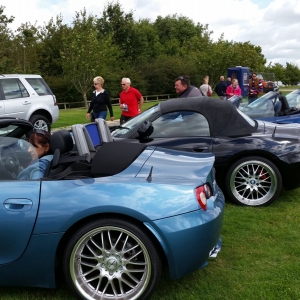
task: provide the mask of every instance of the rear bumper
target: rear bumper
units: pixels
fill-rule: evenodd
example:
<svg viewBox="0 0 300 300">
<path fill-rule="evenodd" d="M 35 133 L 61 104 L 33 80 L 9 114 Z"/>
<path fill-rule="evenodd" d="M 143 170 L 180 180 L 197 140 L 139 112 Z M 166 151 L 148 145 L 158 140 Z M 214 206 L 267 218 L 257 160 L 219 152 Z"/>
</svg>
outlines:
<svg viewBox="0 0 300 300">
<path fill-rule="evenodd" d="M 59 108 L 58 106 L 54 106 L 54 108 L 52 114 L 52 123 L 54 123 L 58 120 L 59 116 Z"/>
<path fill-rule="evenodd" d="M 208 200 L 208 207 L 207 211 L 199 210 L 165 219 L 156 221 L 154 222 L 152 230 L 156 231 L 156 237 L 159 235 L 158 239 L 165 252 L 168 262 L 171 278 L 178 278 L 197 270 L 207 265 L 207 261 L 215 246 L 219 245 L 218 251 L 220 251 L 221 243 L 220 236 L 223 223 L 224 211 L 224 197 L 221 191 L 215 201 Z M 160 240 L 162 236 L 166 238 Z"/>
</svg>

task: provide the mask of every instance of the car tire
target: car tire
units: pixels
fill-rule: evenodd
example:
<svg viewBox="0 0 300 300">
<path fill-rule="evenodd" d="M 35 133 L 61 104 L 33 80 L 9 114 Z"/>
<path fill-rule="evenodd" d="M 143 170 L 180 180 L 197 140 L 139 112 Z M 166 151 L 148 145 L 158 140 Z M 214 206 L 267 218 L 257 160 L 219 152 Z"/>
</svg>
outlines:
<svg viewBox="0 0 300 300">
<path fill-rule="evenodd" d="M 127 221 L 113 218 L 108 218 L 91 222 L 83 227 L 73 234 L 66 247 L 63 261 L 64 273 L 67 283 L 76 296 L 80 299 L 148 299 L 157 285 L 161 275 L 161 260 L 157 250 L 155 247 L 156 243 L 151 237 L 142 230 L 140 225 Z"/>
<path fill-rule="evenodd" d="M 34 129 L 40 129 L 45 130 L 49 132 L 50 132 L 51 128 L 50 126 L 50 122 L 45 116 L 41 115 L 32 115 L 29 120 L 33 125 Z"/>
<path fill-rule="evenodd" d="M 225 187 L 227 194 L 232 201 L 238 204 L 248 206 L 266 206 L 271 204 L 279 196 L 282 186 L 282 178 L 277 166 L 269 160 L 262 157 L 253 156 L 251 157 L 246 157 L 239 160 L 232 164 L 228 171 L 226 176 Z"/>
</svg>

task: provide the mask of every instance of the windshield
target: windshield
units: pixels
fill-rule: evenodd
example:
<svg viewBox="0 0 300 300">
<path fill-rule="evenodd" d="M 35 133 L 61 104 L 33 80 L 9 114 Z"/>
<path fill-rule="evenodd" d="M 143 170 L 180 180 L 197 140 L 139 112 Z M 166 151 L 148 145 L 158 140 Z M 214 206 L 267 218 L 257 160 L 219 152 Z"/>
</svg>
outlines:
<svg viewBox="0 0 300 300">
<path fill-rule="evenodd" d="M 254 109 L 259 108 L 265 105 L 267 101 L 272 100 L 274 103 L 275 98 L 277 97 L 277 93 L 272 92 L 268 92 L 268 93 L 262 96 L 256 100 L 246 106 L 248 108 L 252 108 Z"/>
<path fill-rule="evenodd" d="M 290 107 L 295 107 L 299 108 L 300 104 L 300 89 L 298 89 L 286 95 L 286 98 L 288 102 Z"/>
<path fill-rule="evenodd" d="M 9 137 L 0 137 L 0 180 L 20 180 L 19 176 L 22 171 L 26 169 L 34 163 L 36 169 L 40 169 L 40 161 L 37 159 L 38 155 L 35 149 L 37 149 L 26 141 L 22 139 L 13 138 Z M 33 161 L 33 157 L 36 159 Z M 25 179 L 30 179 L 29 177 Z"/>
<path fill-rule="evenodd" d="M 158 105 L 156 105 L 144 112 L 131 119 L 122 125 L 122 127 L 117 129 L 111 133 L 113 137 L 118 137 L 123 135 L 127 133 L 133 129 L 134 128 L 138 126 L 143 122 L 146 120 L 148 120 L 154 113 L 158 111 Z"/>
</svg>

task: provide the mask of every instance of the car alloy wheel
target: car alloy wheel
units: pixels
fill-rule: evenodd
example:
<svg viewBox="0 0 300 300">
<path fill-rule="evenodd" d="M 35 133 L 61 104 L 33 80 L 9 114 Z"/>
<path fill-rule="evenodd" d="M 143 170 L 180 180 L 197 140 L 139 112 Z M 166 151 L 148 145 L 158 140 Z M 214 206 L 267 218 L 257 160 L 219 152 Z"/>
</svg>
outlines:
<svg viewBox="0 0 300 300">
<path fill-rule="evenodd" d="M 270 161 L 264 158 L 258 157 L 249 157 L 241 159 L 232 165 L 228 172 L 226 182 L 226 189 L 233 201 L 239 204 L 250 206 L 266 206 L 272 203 L 278 196 L 281 190 L 282 185 L 282 181 L 280 173 L 276 166 Z"/>
<path fill-rule="evenodd" d="M 44 130 L 50 132 L 50 124 L 49 120 L 45 117 L 41 115 L 35 115 L 31 117 L 29 121 L 33 124 L 34 129 L 39 129 Z"/>
<path fill-rule="evenodd" d="M 94 222 L 83 228 L 72 239 L 67 248 L 65 256 L 65 274 L 72 289 L 83 299 L 146 299 L 153 291 L 159 279 L 161 273 L 160 260 L 152 242 L 143 231 L 133 224 L 121 220 L 113 219 L 108 219 Z"/>
</svg>

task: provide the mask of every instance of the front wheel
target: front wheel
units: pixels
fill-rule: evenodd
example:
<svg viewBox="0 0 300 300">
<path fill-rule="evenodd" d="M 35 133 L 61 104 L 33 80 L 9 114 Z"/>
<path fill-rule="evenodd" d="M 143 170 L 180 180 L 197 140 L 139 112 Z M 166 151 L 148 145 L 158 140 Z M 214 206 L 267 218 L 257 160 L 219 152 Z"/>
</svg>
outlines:
<svg viewBox="0 0 300 300">
<path fill-rule="evenodd" d="M 50 123 L 48 119 L 45 116 L 41 115 L 35 115 L 31 116 L 31 117 L 29 121 L 33 124 L 34 129 L 41 129 L 50 132 L 51 128 L 50 127 Z"/>
<path fill-rule="evenodd" d="M 159 280 L 161 273 L 161 264 L 160 257 L 155 247 L 155 243 L 146 233 L 133 223 L 127 221 L 111 218 L 94 221 L 84 226 L 73 235 L 66 248 L 64 255 L 64 271 L 67 282 L 79 299 L 97 299 L 101 300 L 116 299 L 147 299 L 153 292 Z"/>
<path fill-rule="evenodd" d="M 232 201 L 238 204 L 250 206 L 265 206 L 269 205 L 278 197 L 282 187 L 282 177 L 277 167 L 272 162 L 265 158 L 253 156 L 254 157 L 249 157 L 243 158 L 235 162 L 228 170 L 226 178 L 226 191 Z"/>
</svg>

